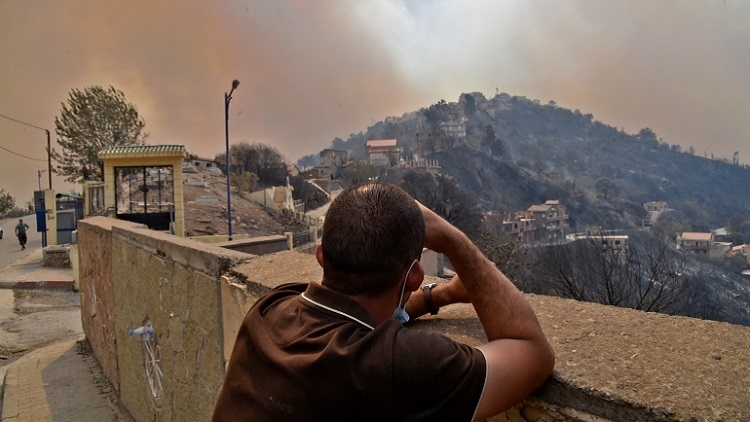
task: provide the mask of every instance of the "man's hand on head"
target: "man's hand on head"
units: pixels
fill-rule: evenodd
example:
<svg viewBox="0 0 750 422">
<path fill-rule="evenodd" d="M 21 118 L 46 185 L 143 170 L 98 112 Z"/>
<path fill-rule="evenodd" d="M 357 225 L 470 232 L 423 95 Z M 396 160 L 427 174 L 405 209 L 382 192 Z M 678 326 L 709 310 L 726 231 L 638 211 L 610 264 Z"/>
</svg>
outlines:
<svg viewBox="0 0 750 422">
<path fill-rule="evenodd" d="M 423 216 L 425 224 L 425 247 L 439 253 L 444 253 L 449 249 L 452 236 L 460 235 L 460 231 L 434 212 L 417 201 Z"/>
</svg>

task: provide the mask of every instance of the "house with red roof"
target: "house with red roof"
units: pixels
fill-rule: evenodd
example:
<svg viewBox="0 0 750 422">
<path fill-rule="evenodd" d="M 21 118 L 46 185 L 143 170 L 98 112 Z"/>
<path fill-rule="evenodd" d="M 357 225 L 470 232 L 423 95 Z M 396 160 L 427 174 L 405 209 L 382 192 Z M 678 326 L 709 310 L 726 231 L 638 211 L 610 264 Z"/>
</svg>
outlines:
<svg viewBox="0 0 750 422">
<path fill-rule="evenodd" d="M 368 161 L 372 164 L 378 166 L 394 166 L 398 164 L 400 157 L 400 149 L 397 144 L 397 139 L 390 139 L 388 140 L 368 140 L 365 146 L 368 157 Z"/>
</svg>

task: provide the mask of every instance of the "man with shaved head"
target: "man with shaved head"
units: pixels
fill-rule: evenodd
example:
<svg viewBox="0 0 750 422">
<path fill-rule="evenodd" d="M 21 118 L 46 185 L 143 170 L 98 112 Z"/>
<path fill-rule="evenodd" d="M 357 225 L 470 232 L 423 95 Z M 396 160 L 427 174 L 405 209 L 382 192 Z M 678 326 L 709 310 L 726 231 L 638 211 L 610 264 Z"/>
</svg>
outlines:
<svg viewBox="0 0 750 422">
<path fill-rule="evenodd" d="M 281 285 L 256 303 L 243 320 L 214 413 L 213 421 L 251 421 L 438 420 L 455 421 L 487 418 L 506 410 L 542 384 L 554 368 L 554 354 L 525 298 L 496 266 L 484 257 L 468 237 L 394 185 L 376 182 L 359 185 L 337 196 L 325 217 L 322 242 L 315 255 L 323 270 L 322 282 Z M 459 302 L 472 302 L 489 340 L 475 348 L 456 342 L 440 334 L 409 329 L 402 323 L 428 313 L 436 314 L 441 306 Z M 424 271 L 419 261 L 423 246 L 448 256 L 458 275 L 446 283 L 423 285 Z"/>
</svg>

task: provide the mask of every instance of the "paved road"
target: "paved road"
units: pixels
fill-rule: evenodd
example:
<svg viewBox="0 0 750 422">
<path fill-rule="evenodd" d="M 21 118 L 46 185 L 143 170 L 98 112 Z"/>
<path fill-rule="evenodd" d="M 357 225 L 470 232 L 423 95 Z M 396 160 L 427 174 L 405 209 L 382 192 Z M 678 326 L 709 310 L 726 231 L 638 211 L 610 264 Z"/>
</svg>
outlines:
<svg viewBox="0 0 750 422">
<path fill-rule="evenodd" d="M 14 229 L 18 222 L 18 218 L 8 219 L 3 219 L 0 223 L 4 233 L 3 237 L 0 241 L 0 270 L 17 260 L 30 254 L 34 251 L 42 247 L 41 233 L 37 232 L 36 223 L 36 218 L 33 214 L 21 218 L 30 226 L 26 234 L 28 239 L 25 250 L 22 250 L 14 233 Z"/>
</svg>

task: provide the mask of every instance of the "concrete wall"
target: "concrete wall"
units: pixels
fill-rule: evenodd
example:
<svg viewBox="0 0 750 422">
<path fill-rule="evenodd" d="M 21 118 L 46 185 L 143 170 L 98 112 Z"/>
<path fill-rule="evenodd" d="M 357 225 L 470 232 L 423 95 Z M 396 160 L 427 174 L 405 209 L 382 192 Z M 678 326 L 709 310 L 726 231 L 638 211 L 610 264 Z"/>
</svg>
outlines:
<svg viewBox="0 0 750 422">
<path fill-rule="evenodd" d="M 120 388 L 116 349 L 115 328 L 114 324 L 115 312 L 113 289 L 112 250 L 112 243 L 111 232 L 113 226 L 128 227 L 138 227 L 138 224 L 104 217 L 94 217 L 80 220 L 78 230 L 78 268 L 80 291 L 82 325 L 85 334 L 92 347 L 93 352 L 102 367 L 105 375 L 117 391 Z"/>
<path fill-rule="evenodd" d="M 217 243 L 218 246 L 235 251 L 255 255 L 262 255 L 289 250 L 288 243 L 288 237 L 281 235 L 276 235 L 272 236 L 266 236 L 228 241 Z"/>
<path fill-rule="evenodd" d="M 79 231 L 80 267 L 83 275 L 81 301 L 84 330 L 108 378 L 116 385 L 123 403 L 137 421 L 168 421 L 209 420 L 224 374 L 224 345 L 221 303 L 221 278 L 230 268 L 253 256 L 154 231 L 116 220 L 98 217 L 81 221 L 83 228 Z M 128 331 L 142 326 L 147 321 L 152 324 L 160 355 L 161 393 L 155 396 L 150 387 L 143 339 L 139 336 L 129 336 Z M 99 304 L 101 309 L 94 315 L 84 309 L 92 307 L 92 303 Z"/>
<path fill-rule="evenodd" d="M 209 420 L 241 320 L 257 298 L 282 283 L 320 280 L 322 271 L 313 256 L 289 251 L 255 257 L 173 236 L 101 220 L 83 220 L 79 238 L 84 329 L 98 358 L 108 375 L 119 373 L 119 389 L 122 400 L 137 421 Z M 631 310 L 544 296 L 526 295 L 557 354 L 556 372 L 539 390 L 522 403 L 492 421 L 622 421 L 745 420 L 750 413 L 750 328 Z M 411 324 L 411 328 L 436 332 L 473 346 L 485 340 L 482 328 L 470 304 L 457 304 L 441 309 L 439 315 L 423 317 Z M 139 326 L 147 319 L 152 322 L 161 349 L 164 390 L 160 399 L 153 399 L 146 378 L 141 338 L 126 335 L 128 330 Z M 105 315 L 114 321 L 113 330 L 105 330 L 100 318 Z M 112 358 L 113 335 L 117 346 Z M 93 317 L 86 307 L 98 310 Z M 430 277 L 425 282 L 441 281 Z M 92 292 L 98 292 L 92 302 Z"/>
<path fill-rule="evenodd" d="M 426 275 L 430 276 L 439 277 L 443 275 L 444 271 L 443 258 L 441 254 L 435 252 L 425 248 L 422 252 L 420 262 L 423 268 Z"/>
<path fill-rule="evenodd" d="M 49 189 L 44 189 L 44 200 L 46 215 L 46 245 L 57 245 L 57 220 L 56 197 L 56 191 Z"/>
<path fill-rule="evenodd" d="M 253 192 L 246 196 L 246 199 L 250 200 L 263 206 L 266 208 L 271 209 L 277 211 L 279 210 L 276 203 L 274 198 L 275 188 L 269 188 Z"/>
<path fill-rule="evenodd" d="M 226 233 L 221 235 L 209 235 L 193 236 L 189 236 L 189 238 L 198 241 L 205 243 L 209 243 L 214 244 L 218 243 L 227 242 L 228 236 Z M 233 240 L 240 240 L 249 238 L 249 234 L 233 234 Z"/>
</svg>

